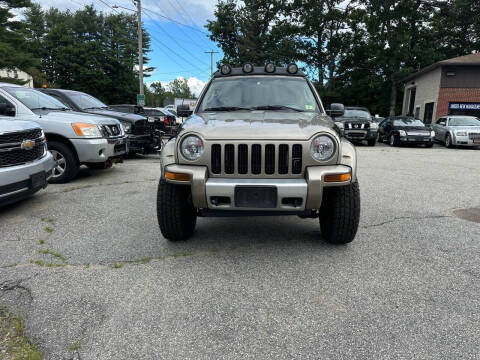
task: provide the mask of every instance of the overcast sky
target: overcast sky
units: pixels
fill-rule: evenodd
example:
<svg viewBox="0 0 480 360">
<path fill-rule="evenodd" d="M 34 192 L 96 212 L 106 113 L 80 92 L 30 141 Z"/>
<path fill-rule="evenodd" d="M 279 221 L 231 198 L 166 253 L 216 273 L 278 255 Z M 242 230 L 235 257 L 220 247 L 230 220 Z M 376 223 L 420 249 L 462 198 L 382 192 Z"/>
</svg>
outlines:
<svg viewBox="0 0 480 360">
<path fill-rule="evenodd" d="M 148 84 L 154 81 L 160 81 L 165 84 L 180 76 L 186 78 L 192 90 L 198 95 L 204 84 L 210 76 L 210 55 L 203 52 L 212 50 L 219 51 L 215 43 L 211 42 L 206 35 L 207 30 L 203 27 L 208 19 L 213 19 L 213 13 L 217 0 L 142 0 L 142 6 L 144 10 L 143 21 L 147 30 L 152 38 L 151 47 L 153 51 L 147 55 L 151 59 L 147 65 L 155 67 L 155 71 L 144 81 Z M 85 5 L 93 3 L 98 10 L 106 12 L 113 12 L 109 6 L 115 5 L 135 10 L 132 0 L 77 0 L 33 0 L 46 8 L 55 7 L 61 10 L 69 9 L 73 11 L 80 9 Z M 221 58 L 221 54 L 215 54 L 214 63 Z M 118 11 L 127 11 L 118 8 Z"/>
</svg>

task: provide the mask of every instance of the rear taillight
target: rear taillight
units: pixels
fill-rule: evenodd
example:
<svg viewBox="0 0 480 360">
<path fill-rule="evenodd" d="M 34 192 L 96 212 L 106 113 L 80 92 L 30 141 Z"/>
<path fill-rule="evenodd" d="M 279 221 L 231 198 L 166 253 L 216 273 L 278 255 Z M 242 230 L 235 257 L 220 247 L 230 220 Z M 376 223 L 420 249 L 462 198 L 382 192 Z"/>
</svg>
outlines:
<svg viewBox="0 0 480 360">
<path fill-rule="evenodd" d="M 167 116 L 166 118 L 165 116 L 163 121 L 165 125 L 168 125 L 169 122 Z"/>
</svg>

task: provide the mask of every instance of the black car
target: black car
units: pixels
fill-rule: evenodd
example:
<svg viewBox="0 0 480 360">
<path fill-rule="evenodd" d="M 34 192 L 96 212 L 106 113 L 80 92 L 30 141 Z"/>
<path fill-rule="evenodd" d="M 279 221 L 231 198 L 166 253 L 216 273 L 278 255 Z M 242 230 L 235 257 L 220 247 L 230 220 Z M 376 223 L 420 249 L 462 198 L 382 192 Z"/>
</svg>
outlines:
<svg viewBox="0 0 480 360">
<path fill-rule="evenodd" d="M 173 134 L 175 130 L 176 124 L 176 120 L 175 116 L 171 114 L 164 110 L 158 109 L 159 108 L 144 107 L 144 111 L 151 126 L 154 130 L 158 130 L 162 131 L 167 134 Z"/>
<path fill-rule="evenodd" d="M 378 124 L 372 121 L 372 116 L 367 108 L 361 107 L 345 107 L 344 115 L 340 117 L 335 117 L 335 121 L 341 132 L 344 137 L 353 142 L 361 142 L 366 140 L 369 146 L 375 146 L 377 137 L 377 132 Z"/>
<path fill-rule="evenodd" d="M 411 117 L 403 116 L 398 116 L 396 117 L 391 117 L 387 118 L 379 125 L 378 134 L 378 141 L 387 142 L 392 146 L 397 146 L 405 144 L 420 145 L 424 145 L 427 147 L 432 147 L 434 142 L 434 132 L 420 120 Z"/>
<path fill-rule="evenodd" d="M 141 152 L 148 152 L 152 146 L 151 131 L 146 116 L 132 113 L 130 114 L 125 113 L 108 106 L 96 98 L 88 94 L 78 91 L 58 89 L 37 89 L 59 100 L 68 107 L 75 111 L 105 116 L 117 119 L 122 123 L 128 138 L 129 150 L 130 153 Z"/>
</svg>

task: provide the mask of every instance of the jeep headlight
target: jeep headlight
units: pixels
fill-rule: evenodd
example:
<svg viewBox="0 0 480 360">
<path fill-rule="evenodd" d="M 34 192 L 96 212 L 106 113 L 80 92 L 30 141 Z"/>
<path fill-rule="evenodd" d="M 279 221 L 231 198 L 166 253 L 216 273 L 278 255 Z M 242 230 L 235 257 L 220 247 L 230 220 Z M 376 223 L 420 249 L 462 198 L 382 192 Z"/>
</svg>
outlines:
<svg viewBox="0 0 480 360">
<path fill-rule="evenodd" d="M 332 138 L 325 135 L 321 135 L 316 137 L 312 140 L 310 149 L 311 151 L 312 157 L 316 160 L 320 161 L 324 161 L 330 159 L 333 155 L 335 151 L 335 144 Z"/>
<path fill-rule="evenodd" d="M 131 123 L 123 121 L 121 121 L 121 124 L 123 128 L 125 133 L 131 133 L 132 125 Z"/>
<path fill-rule="evenodd" d="M 193 135 L 189 135 L 182 140 L 181 147 L 181 152 L 184 157 L 188 160 L 194 161 L 200 158 L 204 152 L 204 144 L 202 140 L 197 136 Z"/>
<path fill-rule="evenodd" d="M 458 136 L 467 136 L 467 132 L 465 131 L 457 131 L 455 134 Z"/>
</svg>

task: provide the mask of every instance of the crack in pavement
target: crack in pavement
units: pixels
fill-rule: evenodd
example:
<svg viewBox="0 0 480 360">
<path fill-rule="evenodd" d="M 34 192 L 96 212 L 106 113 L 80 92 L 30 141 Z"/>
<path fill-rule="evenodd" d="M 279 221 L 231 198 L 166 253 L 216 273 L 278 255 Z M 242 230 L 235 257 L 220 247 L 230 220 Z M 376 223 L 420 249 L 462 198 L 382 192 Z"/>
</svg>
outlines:
<svg viewBox="0 0 480 360">
<path fill-rule="evenodd" d="M 367 229 L 369 228 L 382 226 L 396 221 L 403 220 L 423 220 L 428 219 L 449 218 L 453 218 L 453 216 L 445 215 L 433 215 L 431 216 L 422 217 L 406 216 L 396 217 L 392 219 L 379 223 L 376 224 L 366 225 L 361 226 L 362 229 Z"/>
<path fill-rule="evenodd" d="M 26 293 L 31 303 L 33 300 L 33 296 L 30 288 L 26 287 L 27 286 L 22 285 L 22 283 L 31 279 L 32 279 L 38 275 L 39 274 L 35 274 L 29 277 L 16 280 L 7 280 L 2 283 L 0 283 L 0 292 L 2 292 L 18 290 Z"/>
<path fill-rule="evenodd" d="M 106 183 L 92 184 L 88 184 L 80 185 L 68 188 L 66 188 L 56 191 L 52 191 L 48 193 L 52 194 L 65 193 L 74 191 L 79 190 L 98 187 L 105 186 L 112 186 L 128 184 L 142 183 L 151 182 L 157 181 L 159 179 L 146 179 L 144 180 L 127 180 L 122 182 L 114 183 Z"/>
</svg>

